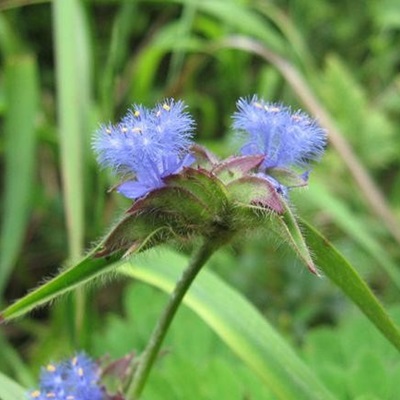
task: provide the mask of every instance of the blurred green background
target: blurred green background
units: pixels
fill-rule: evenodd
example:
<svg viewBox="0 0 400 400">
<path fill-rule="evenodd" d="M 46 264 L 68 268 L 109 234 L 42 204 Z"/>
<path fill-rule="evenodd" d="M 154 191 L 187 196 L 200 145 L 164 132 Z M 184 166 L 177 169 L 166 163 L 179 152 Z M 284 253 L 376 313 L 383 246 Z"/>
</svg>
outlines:
<svg viewBox="0 0 400 400">
<path fill-rule="evenodd" d="M 224 158 L 237 149 L 229 127 L 237 98 L 255 94 L 272 101 L 280 101 L 310 113 L 327 129 L 330 141 L 325 158 L 311 173 L 309 188 L 291 193 L 296 213 L 314 224 L 347 256 L 399 322 L 400 245 L 400 4 L 397 0 L 353 1 L 182 0 L 174 1 L 95 0 L 62 0 L 46 1 L 0 0 L 0 115 L 1 191 L 0 302 L 5 306 L 54 273 L 68 260 L 77 260 L 105 231 L 130 202 L 107 190 L 116 182 L 109 172 L 99 170 L 90 147 L 92 132 L 103 122 L 116 121 L 133 102 L 150 106 L 168 96 L 185 100 L 197 123 L 197 140 Z M 214 256 L 209 266 L 251 300 L 293 345 L 339 398 L 395 399 L 394 374 L 400 371 L 400 363 L 393 350 L 355 312 L 352 306 L 330 282 L 307 274 L 290 250 L 270 238 L 248 237 Z M 121 356 L 133 347 L 141 348 L 166 297 L 157 291 L 120 280 L 90 291 L 89 300 L 78 319 L 72 297 L 1 329 L 0 370 L 28 386 L 32 385 L 40 365 L 82 346 L 95 355 Z M 178 358 L 165 357 L 148 392 L 148 399 L 184 399 L 197 392 L 199 399 L 274 398 L 255 383 L 256 378 L 240 363 L 233 368 L 234 358 L 214 334 L 187 310 L 182 310 L 167 343 Z M 75 336 L 77 320 L 82 336 Z M 130 337 L 123 346 L 120 337 Z M 354 379 L 348 382 L 348 370 Z"/>
</svg>

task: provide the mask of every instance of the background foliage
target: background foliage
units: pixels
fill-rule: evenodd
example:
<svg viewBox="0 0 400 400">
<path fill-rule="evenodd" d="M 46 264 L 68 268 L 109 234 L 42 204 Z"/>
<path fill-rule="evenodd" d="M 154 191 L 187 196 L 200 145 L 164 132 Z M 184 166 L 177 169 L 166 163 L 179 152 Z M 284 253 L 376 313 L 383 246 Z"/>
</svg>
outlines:
<svg viewBox="0 0 400 400">
<path fill-rule="evenodd" d="M 107 171 L 98 171 L 90 146 L 90 137 L 100 122 L 117 120 L 133 102 L 151 105 L 167 96 L 185 99 L 197 122 L 197 140 L 211 147 L 220 157 L 230 154 L 235 145 L 230 134 L 230 117 L 238 97 L 257 93 L 267 99 L 284 102 L 314 114 L 329 131 L 331 141 L 325 159 L 313 170 L 309 189 L 292 194 L 297 213 L 313 223 L 349 258 L 387 306 L 398 307 L 400 286 L 399 253 L 400 176 L 399 141 L 400 104 L 399 68 L 400 6 L 396 0 L 362 2 L 296 1 L 204 0 L 198 1 L 64 0 L 49 2 L 6 0 L 0 1 L 0 95 L 1 131 L 0 144 L 2 176 L 0 262 L 0 300 L 4 305 L 19 297 L 68 259 L 75 260 L 100 237 L 129 202 L 106 190 L 115 182 Z M 352 305 L 325 279 L 318 279 L 304 272 L 291 252 L 265 237 L 250 237 L 218 253 L 208 266 L 247 296 L 294 346 L 338 398 L 395 398 L 391 374 L 399 368 L 397 356 L 365 321 L 353 316 Z M 163 300 L 147 288 L 121 281 L 91 291 L 87 303 L 79 294 L 2 329 L 0 371 L 31 387 L 39 366 L 52 359 L 67 356 L 78 346 L 98 355 L 119 356 L 132 347 L 122 348 L 118 336 L 132 337 L 131 346 L 140 349 Z M 163 357 L 147 396 L 158 399 L 157 389 L 173 400 L 188 397 L 185 387 L 191 383 L 204 398 L 270 398 L 243 364 L 231 369 L 234 357 L 213 334 L 188 311 L 183 309 L 166 346 L 174 350 Z M 194 367 L 197 380 L 184 373 Z M 366 365 L 374 371 L 374 382 Z"/>
</svg>

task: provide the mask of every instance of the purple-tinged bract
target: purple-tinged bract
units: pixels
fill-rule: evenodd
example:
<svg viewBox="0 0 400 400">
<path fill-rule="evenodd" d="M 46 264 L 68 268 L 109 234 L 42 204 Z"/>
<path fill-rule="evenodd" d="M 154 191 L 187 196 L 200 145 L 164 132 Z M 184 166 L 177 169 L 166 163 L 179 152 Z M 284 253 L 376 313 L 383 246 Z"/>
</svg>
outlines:
<svg viewBox="0 0 400 400">
<path fill-rule="evenodd" d="M 262 154 L 266 156 L 259 170 L 267 174 L 274 169 L 284 169 L 288 170 L 294 168 L 305 170 L 311 161 L 319 160 L 323 153 L 326 143 L 326 133 L 315 121 L 306 114 L 300 111 L 293 112 L 290 108 L 278 103 L 268 103 L 254 95 L 251 99 L 239 99 L 237 103 L 238 110 L 233 116 L 234 121 L 233 127 L 243 135 L 245 142 L 241 150 L 243 155 Z M 284 187 L 271 179 L 276 187 L 280 186 L 280 190 L 284 191 Z M 306 178 L 306 174 L 301 177 Z"/>
<path fill-rule="evenodd" d="M 194 161 L 194 157 L 190 155 L 189 150 L 192 143 L 192 134 L 194 126 L 193 118 L 185 111 L 185 104 L 181 101 L 168 100 L 150 109 L 135 104 L 117 125 L 104 125 L 96 132 L 93 142 L 93 147 L 97 154 L 99 163 L 105 167 L 109 167 L 124 177 L 135 177 L 119 185 L 117 190 L 128 198 L 135 199 L 145 196 L 153 190 L 164 186 L 163 179 L 172 174 L 180 172 L 185 166 L 189 166 Z"/>
<path fill-rule="evenodd" d="M 60 400 L 103 400 L 105 396 L 103 391 L 99 385 L 99 380 L 100 372 L 96 363 L 83 353 L 80 353 L 71 359 L 60 363 L 51 363 L 42 369 L 40 377 L 40 386 L 38 390 L 29 391 L 28 396 L 29 400 L 55 399 Z"/>
</svg>

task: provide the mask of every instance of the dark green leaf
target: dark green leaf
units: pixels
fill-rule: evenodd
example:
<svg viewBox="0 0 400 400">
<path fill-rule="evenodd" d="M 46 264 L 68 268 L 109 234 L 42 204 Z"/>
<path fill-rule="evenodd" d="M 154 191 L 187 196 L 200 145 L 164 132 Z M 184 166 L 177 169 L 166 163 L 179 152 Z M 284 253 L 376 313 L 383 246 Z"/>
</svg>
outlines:
<svg viewBox="0 0 400 400">
<path fill-rule="evenodd" d="M 367 285 L 362 279 L 357 272 L 339 252 L 322 236 L 312 227 L 304 221 L 301 221 L 303 231 L 313 255 L 315 262 L 325 275 L 337 285 L 361 310 L 392 344 L 400 351 L 400 331 L 390 318 L 381 304 Z"/>
</svg>

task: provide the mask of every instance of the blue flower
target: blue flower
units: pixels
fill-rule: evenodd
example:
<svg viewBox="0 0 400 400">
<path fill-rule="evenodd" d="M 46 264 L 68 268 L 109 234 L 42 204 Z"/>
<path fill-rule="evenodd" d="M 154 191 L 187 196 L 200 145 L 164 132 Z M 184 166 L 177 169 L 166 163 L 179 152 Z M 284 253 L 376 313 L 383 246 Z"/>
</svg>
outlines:
<svg viewBox="0 0 400 400">
<path fill-rule="evenodd" d="M 76 356 L 69 360 L 59 363 L 51 363 L 42 369 L 40 377 L 40 389 L 29 392 L 28 397 L 29 400 L 41 400 L 45 399 L 64 400 L 100 400 L 104 399 L 104 393 L 98 384 L 99 378 L 99 369 L 96 363 L 83 353 L 78 353 Z"/>
<path fill-rule="evenodd" d="M 153 190 L 164 186 L 163 179 L 172 174 L 180 172 L 183 168 L 194 162 L 194 157 L 188 152 L 192 142 L 192 133 L 194 126 L 194 122 L 190 115 L 185 111 L 186 107 L 182 101 L 175 101 L 171 99 L 156 105 L 152 110 L 136 104 L 122 119 L 117 125 L 102 125 L 94 136 L 93 147 L 98 156 L 99 163 L 106 167 L 110 167 L 127 180 L 118 186 L 117 191 L 130 199 L 136 199 L 144 196 Z"/>
<path fill-rule="evenodd" d="M 319 160 L 323 153 L 326 145 L 326 135 L 324 130 L 311 118 L 306 114 L 300 111 L 293 112 L 290 108 L 278 103 L 268 103 L 254 95 L 251 99 L 239 99 L 237 103 L 238 110 L 233 116 L 234 121 L 233 128 L 244 134 L 245 143 L 241 149 L 242 155 L 250 155 L 263 154 L 265 158 L 260 167 L 260 171 L 265 174 L 278 190 L 285 194 L 288 188 L 274 177 L 273 170 L 291 170 L 291 174 L 298 170 L 306 170 L 311 161 Z M 307 181 L 307 171 L 298 175 L 299 180 Z"/>
</svg>

